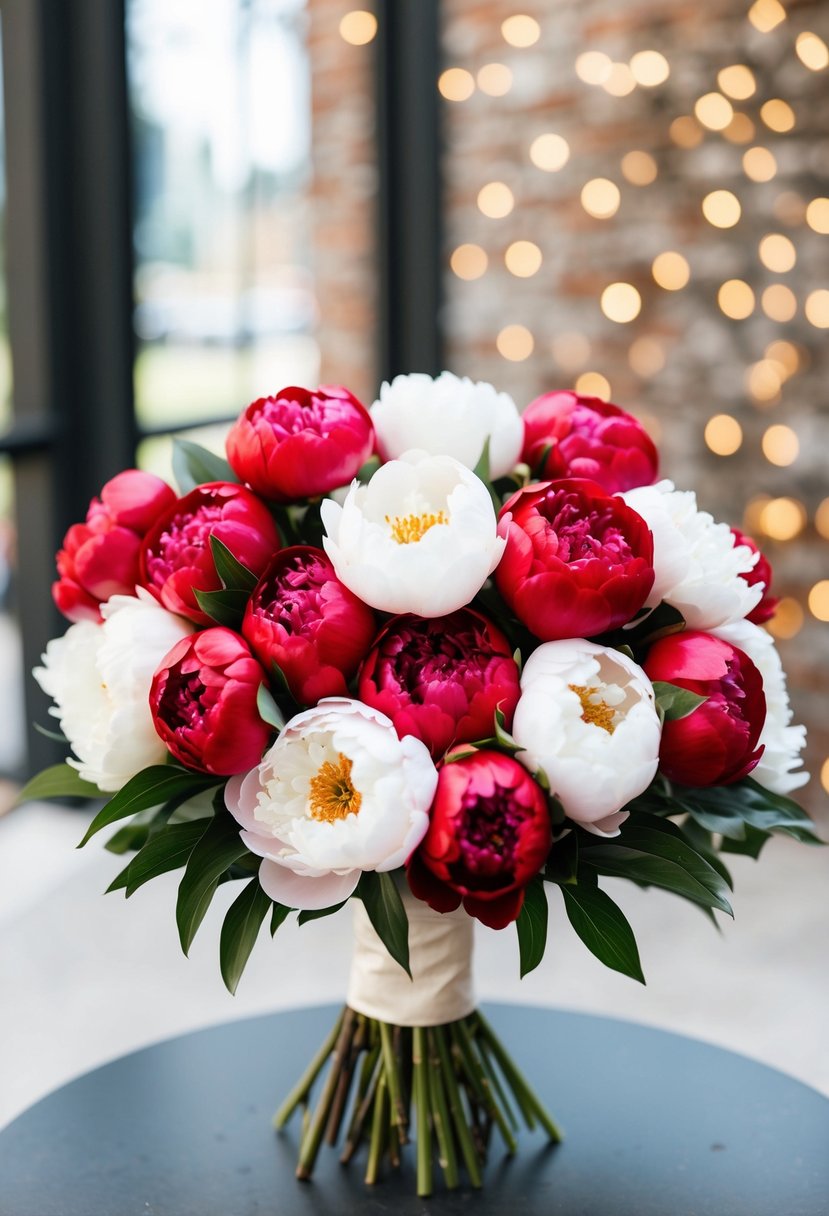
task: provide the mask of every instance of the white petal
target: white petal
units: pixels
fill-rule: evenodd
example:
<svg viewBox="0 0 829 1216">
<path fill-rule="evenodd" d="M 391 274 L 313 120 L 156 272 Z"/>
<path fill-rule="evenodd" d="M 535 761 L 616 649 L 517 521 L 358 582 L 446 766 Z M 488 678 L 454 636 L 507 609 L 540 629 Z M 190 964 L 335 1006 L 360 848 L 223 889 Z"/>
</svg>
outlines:
<svg viewBox="0 0 829 1216">
<path fill-rule="evenodd" d="M 283 906 L 300 910 L 318 910 L 334 906 L 348 899 L 355 889 L 360 877 L 360 872 L 356 870 L 343 875 L 329 874 L 316 878 L 302 877 L 276 862 L 267 859 L 262 862 L 259 872 L 259 883 L 267 896 Z"/>
</svg>

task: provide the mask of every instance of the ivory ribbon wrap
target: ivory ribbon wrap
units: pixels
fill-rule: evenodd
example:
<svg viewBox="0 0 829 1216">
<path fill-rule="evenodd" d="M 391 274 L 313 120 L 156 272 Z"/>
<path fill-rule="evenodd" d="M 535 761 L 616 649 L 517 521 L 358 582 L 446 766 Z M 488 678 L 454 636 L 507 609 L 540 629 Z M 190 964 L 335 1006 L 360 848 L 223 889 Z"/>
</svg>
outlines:
<svg viewBox="0 0 829 1216">
<path fill-rule="evenodd" d="M 412 896 L 404 885 L 401 894 L 409 921 L 409 955 L 412 978 L 392 959 L 370 922 L 361 900 L 353 900 L 355 942 L 346 1004 L 359 1013 L 397 1026 L 420 1027 L 440 1025 L 465 1017 L 476 1008 L 472 977 L 473 921 L 461 907 L 452 913 L 440 914 Z"/>
</svg>

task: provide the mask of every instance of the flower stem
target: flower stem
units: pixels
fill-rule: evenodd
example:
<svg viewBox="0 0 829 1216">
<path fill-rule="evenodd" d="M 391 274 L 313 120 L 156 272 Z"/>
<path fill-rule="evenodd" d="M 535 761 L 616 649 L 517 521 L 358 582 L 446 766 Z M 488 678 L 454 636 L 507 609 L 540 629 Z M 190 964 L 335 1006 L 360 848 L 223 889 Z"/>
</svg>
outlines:
<svg viewBox="0 0 829 1216">
<path fill-rule="evenodd" d="M 303 1075 L 289 1094 L 275 1115 L 273 1121 L 274 1127 L 279 1130 L 285 1125 L 297 1106 L 306 1101 L 309 1093 L 316 1079 L 334 1048 L 339 1037 L 346 1010 L 343 1009 L 332 1029 Z"/>
<path fill-rule="evenodd" d="M 455 1189 L 459 1182 L 457 1157 L 441 1068 L 441 1063 L 433 1029 L 429 1028 L 426 1033 L 429 1067 L 429 1079 L 434 1127 L 439 1149 L 439 1160 L 444 1173 L 447 1189 Z"/>
<path fill-rule="evenodd" d="M 356 1013 L 347 1007 L 344 1011 L 331 1069 L 328 1076 L 308 1133 L 301 1145 L 296 1175 L 300 1180 L 308 1180 L 311 1176 L 334 1099 L 341 1069 L 350 1045 Z"/>
<path fill-rule="evenodd" d="M 403 1102 L 400 1073 L 397 1059 L 393 1044 L 393 1029 L 388 1023 L 380 1022 L 380 1030 L 384 1067 L 384 1074 L 387 1079 L 392 1118 L 397 1127 L 401 1144 L 405 1144 L 408 1140 L 408 1116 Z"/>
<path fill-rule="evenodd" d="M 453 1064 L 446 1039 L 446 1028 L 441 1026 L 433 1028 L 434 1040 L 440 1061 L 445 1088 L 450 1112 L 469 1178 L 474 1187 L 480 1187 L 482 1183 L 478 1157 L 472 1137 L 467 1116 L 464 1109 Z"/>
<path fill-rule="evenodd" d="M 377 1087 L 374 1103 L 368 1161 L 365 1178 L 366 1184 L 373 1185 L 377 1182 L 385 1143 L 390 1130 L 388 1110 L 388 1091 L 387 1078 L 385 1074 L 381 1074 Z"/>
<path fill-rule="evenodd" d="M 492 1052 L 526 1119 L 528 1110 L 535 1117 L 547 1133 L 550 1140 L 557 1143 L 563 1139 L 561 1130 L 543 1106 L 495 1034 L 484 1015 L 479 1012 L 476 1015 L 478 1024 L 485 1041 Z"/>
<path fill-rule="evenodd" d="M 413 1087 L 416 1106 L 417 1132 L 416 1142 L 417 1156 L 417 1193 L 419 1197 L 426 1197 L 432 1194 L 432 1170 L 429 1086 L 426 1057 L 425 1036 L 425 1028 L 415 1027 L 413 1031 Z"/>
</svg>

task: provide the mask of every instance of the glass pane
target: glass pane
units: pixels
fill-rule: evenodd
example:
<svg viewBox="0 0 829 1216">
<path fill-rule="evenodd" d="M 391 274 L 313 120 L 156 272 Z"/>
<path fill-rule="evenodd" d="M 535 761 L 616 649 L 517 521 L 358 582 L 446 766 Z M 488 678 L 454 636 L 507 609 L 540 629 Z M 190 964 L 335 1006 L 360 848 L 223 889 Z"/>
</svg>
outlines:
<svg viewBox="0 0 829 1216">
<path fill-rule="evenodd" d="M 136 331 L 139 343 L 135 377 L 138 422 L 146 428 L 235 415 L 245 403 L 281 384 L 316 382 L 320 355 L 314 335 L 316 310 L 311 271 L 308 197 L 310 177 L 310 71 L 305 42 L 304 0 L 219 0 L 207 6 L 196 0 L 129 0 L 127 30 L 135 164 Z"/>
<path fill-rule="evenodd" d="M 769 552 L 785 608 L 776 623 L 800 718 L 810 725 L 812 771 L 819 772 L 829 741 L 818 690 L 829 674 L 829 649 L 814 611 L 829 615 L 816 584 L 825 578 L 826 507 L 816 516 L 825 488 L 825 458 L 829 437 L 823 390 L 829 370 L 829 289 L 825 253 L 829 220 L 829 167 L 823 111 L 828 34 L 825 5 L 806 2 L 788 16 L 784 7 L 737 2 L 693 12 L 661 0 L 632 11 L 593 0 L 574 6 L 536 0 L 509 16 L 500 5 L 444 0 L 443 13 L 446 235 L 447 363 L 455 372 L 490 381 L 511 393 L 522 407 L 542 391 L 563 387 L 610 399 L 641 417 L 659 441 L 665 474 L 696 490 L 701 504 L 719 518 L 743 524 Z"/>
</svg>

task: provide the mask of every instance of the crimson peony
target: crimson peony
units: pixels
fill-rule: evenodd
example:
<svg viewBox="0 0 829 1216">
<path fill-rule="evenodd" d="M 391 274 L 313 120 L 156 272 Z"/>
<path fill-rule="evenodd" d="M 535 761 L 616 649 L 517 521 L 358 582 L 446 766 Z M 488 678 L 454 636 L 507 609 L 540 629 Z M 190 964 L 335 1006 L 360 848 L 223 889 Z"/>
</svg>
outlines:
<svg viewBox="0 0 829 1216">
<path fill-rule="evenodd" d="M 761 585 L 763 589 L 763 596 L 759 603 L 747 614 L 747 619 L 757 625 L 763 624 L 773 617 L 779 603 L 779 598 L 771 595 L 772 568 L 768 559 L 753 540 L 736 528 L 731 529 L 735 539 L 735 545 L 741 545 L 758 554 L 758 559 L 753 569 L 741 576 L 749 586 Z"/>
</svg>

